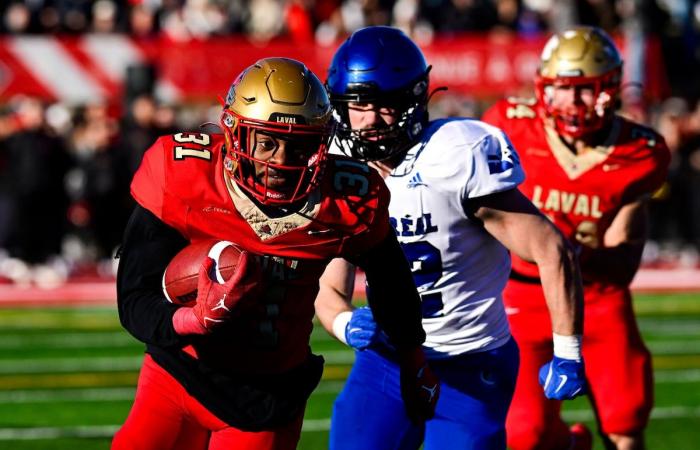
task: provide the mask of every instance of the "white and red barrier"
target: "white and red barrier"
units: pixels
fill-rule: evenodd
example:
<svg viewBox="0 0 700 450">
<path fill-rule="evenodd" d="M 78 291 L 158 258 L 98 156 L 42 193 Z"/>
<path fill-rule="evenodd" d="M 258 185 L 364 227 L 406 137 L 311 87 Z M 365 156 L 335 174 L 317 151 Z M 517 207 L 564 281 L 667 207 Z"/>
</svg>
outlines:
<svg viewBox="0 0 700 450">
<path fill-rule="evenodd" d="M 162 98 L 172 101 L 203 99 L 215 100 L 218 95 L 224 96 L 230 83 L 241 70 L 262 57 L 283 56 L 301 60 L 323 79 L 336 47 L 304 46 L 289 41 L 279 40 L 258 46 L 241 37 L 226 37 L 203 41 L 173 42 L 164 38 L 137 40 L 125 35 L 88 35 L 74 37 L 36 36 L 5 37 L 0 39 L 0 101 L 18 94 L 30 94 L 53 101 L 58 100 L 72 104 L 100 101 L 120 101 L 127 67 L 147 63 L 154 64 L 158 74 L 157 91 Z M 519 36 L 460 35 L 456 37 L 439 36 L 429 45 L 423 47 L 428 63 L 432 65 L 431 86 L 446 86 L 452 91 L 476 97 L 498 97 L 521 92 L 522 88 L 531 84 L 545 36 L 523 38 Z M 660 52 L 654 42 L 649 42 L 644 74 L 646 95 L 658 98 L 665 95 L 667 88 Z"/>
</svg>

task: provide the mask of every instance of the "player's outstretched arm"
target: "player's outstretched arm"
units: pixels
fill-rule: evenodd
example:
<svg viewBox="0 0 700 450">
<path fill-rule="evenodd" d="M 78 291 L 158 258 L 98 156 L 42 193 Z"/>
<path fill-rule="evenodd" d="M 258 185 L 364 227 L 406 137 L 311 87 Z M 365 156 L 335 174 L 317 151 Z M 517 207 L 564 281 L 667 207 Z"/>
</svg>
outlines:
<svg viewBox="0 0 700 450">
<path fill-rule="evenodd" d="M 336 258 L 329 263 L 319 281 L 319 290 L 315 303 L 315 311 L 320 322 L 327 331 L 342 342 L 347 344 L 345 337 L 345 329 L 353 310 L 351 302 L 353 293 L 355 276 L 355 267 L 342 258 Z"/>
<path fill-rule="evenodd" d="M 381 331 L 375 319 L 371 308 L 367 307 L 354 308 L 351 303 L 354 289 L 355 271 L 355 266 L 343 259 L 335 258 L 327 267 L 319 282 L 319 291 L 315 304 L 316 314 L 324 328 L 332 335 L 345 344 L 357 350 L 363 350 L 370 347 L 380 339 Z"/>
<path fill-rule="evenodd" d="M 552 332 L 562 335 L 582 334 L 583 297 L 581 279 L 574 248 L 547 218 L 516 188 L 507 191 L 473 199 L 473 215 L 482 221 L 486 230 L 520 258 L 537 264 L 552 322 Z"/>
<path fill-rule="evenodd" d="M 583 328 L 583 295 L 581 277 L 574 249 L 550 221 L 516 188 L 506 191 L 470 200 L 469 210 L 484 223 L 485 229 L 519 257 L 537 263 L 552 324 L 554 347 L 554 359 L 541 369 L 540 380 L 548 398 L 562 399 L 572 398 L 585 392 L 585 380 L 581 348 L 581 339 Z"/>
</svg>

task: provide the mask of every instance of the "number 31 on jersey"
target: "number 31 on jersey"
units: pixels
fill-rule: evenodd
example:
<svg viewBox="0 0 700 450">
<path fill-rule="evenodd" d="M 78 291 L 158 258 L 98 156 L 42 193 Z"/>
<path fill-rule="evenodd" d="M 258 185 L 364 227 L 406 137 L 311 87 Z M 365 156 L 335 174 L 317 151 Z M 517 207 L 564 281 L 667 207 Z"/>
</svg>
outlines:
<svg viewBox="0 0 700 450">
<path fill-rule="evenodd" d="M 210 145 L 211 139 L 208 134 L 200 133 L 178 133 L 173 136 L 173 140 L 178 143 L 191 144 L 187 146 L 174 146 L 174 158 L 177 160 L 182 160 L 191 157 L 211 161 L 211 151 L 206 148 Z"/>
</svg>

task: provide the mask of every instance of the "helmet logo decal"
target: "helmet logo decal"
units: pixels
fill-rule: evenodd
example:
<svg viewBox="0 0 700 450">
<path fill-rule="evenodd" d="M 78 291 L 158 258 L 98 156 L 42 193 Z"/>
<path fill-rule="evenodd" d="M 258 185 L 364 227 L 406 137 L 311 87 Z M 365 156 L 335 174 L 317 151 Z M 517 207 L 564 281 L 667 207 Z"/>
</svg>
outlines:
<svg viewBox="0 0 700 450">
<path fill-rule="evenodd" d="M 412 134 L 415 136 L 419 134 L 422 130 L 422 124 L 419 122 L 418 122 L 414 124 L 412 130 Z"/>
<path fill-rule="evenodd" d="M 280 123 L 295 124 L 296 124 L 296 118 L 292 116 L 293 117 L 287 116 L 280 116 L 276 117 L 276 122 Z"/>
<path fill-rule="evenodd" d="M 278 123 L 283 124 L 298 125 L 298 124 L 306 126 L 307 122 L 304 117 L 300 115 L 283 113 L 278 112 L 274 112 L 269 116 L 269 121 Z"/>
<path fill-rule="evenodd" d="M 562 70 L 558 72 L 557 71 L 557 76 L 562 77 L 574 77 L 583 76 L 583 74 L 582 70 L 578 69 L 569 69 L 567 70 Z"/>
<path fill-rule="evenodd" d="M 235 84 L 232 84 L 227 94 L 226 99 L 225 101 L 227 106 L 228 106 L 232 105 L 235 99 Z"/>
</svg>

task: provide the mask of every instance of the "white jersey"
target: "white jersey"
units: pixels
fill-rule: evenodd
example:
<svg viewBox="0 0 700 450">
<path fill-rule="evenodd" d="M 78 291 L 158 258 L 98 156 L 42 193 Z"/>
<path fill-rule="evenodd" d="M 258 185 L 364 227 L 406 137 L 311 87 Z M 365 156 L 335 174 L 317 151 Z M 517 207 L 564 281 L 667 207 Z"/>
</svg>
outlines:
<svg viewBox="0 0 700 450">
<path fill-rule="evenodd" d="M 385 180 L 391 192 L 390 211 L 391 221 L 409 262 L 423 302 L 423 326 L 427 334 L 425 345 L 429 358 L 442 358 L 469 352 L 490 350 L 505 344 L 511 336 L 502 298 L 502 291 L 508 279 L 510 268 L 510 257 L 506 248 L 485 230 L 478 220 L 470 217 L 463 206 L 471 199 L 515 188 L 524 180 L 524 173 L 512 145 L 500 130 L 477 120 L 457 118 L 432 121 L 424 132 L 419 143 L 409 150 L 404 160 Z"/>
</svg>

